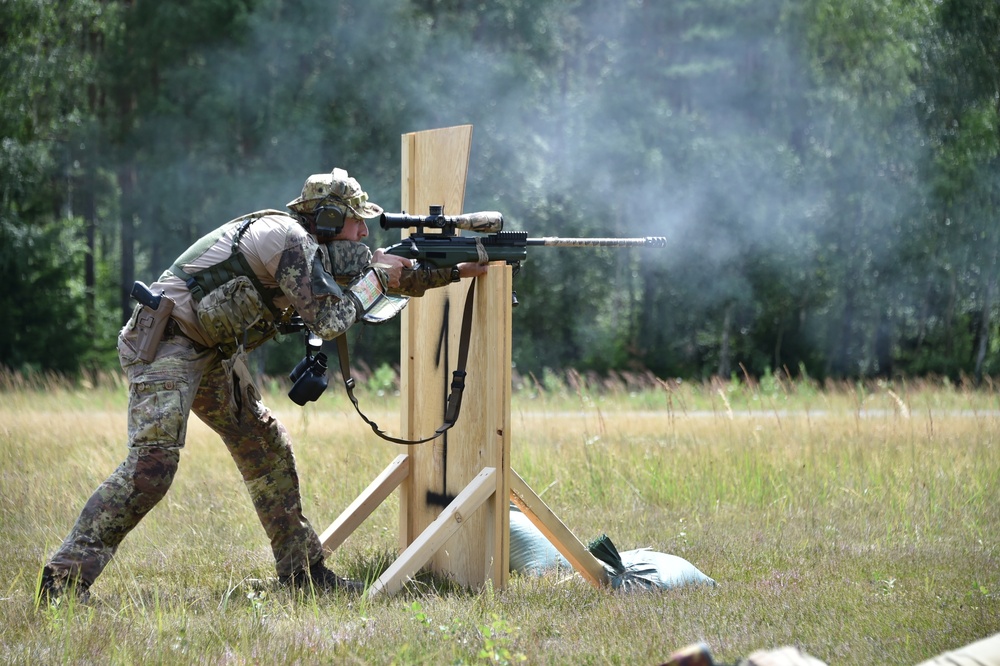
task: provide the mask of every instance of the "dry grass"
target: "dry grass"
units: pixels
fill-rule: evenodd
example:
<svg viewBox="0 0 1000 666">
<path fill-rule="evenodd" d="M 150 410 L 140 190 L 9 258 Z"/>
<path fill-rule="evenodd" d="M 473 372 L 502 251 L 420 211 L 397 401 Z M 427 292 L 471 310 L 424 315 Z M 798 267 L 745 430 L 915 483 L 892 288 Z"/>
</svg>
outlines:
<svg viewBox="0 0 1000 666">
<path fill-rule="evenodd" d="M 91 606 L 34 610 L 30 597 L 41 564 L 66 533 L 90 492 L 124 457 L 124 396 L 113 380 L 99 378 L 89 390 L 60 382 L 31 386 L 6 384 L 0 394 L 0 659 L 6 663 L 492 663 L 655 664 L 686 643 L 706 641 L 718 657 L 731 662 L 757 648 L 795 643 L 831 664 L 910 663 L 1000 631 L 1000 505 L 998 501 L 1000 406 L 993 390 L 949 385 L 870 385 L 821 387 L 771 378 L 767 383 L 643 384 L 640 377 L 598 387 L 574 375 L 527 383 L 514 397 L 513 465 L 583 541 L 607 532 L 623 550 L 646 546 L 686 558 L 719 582 L 717 587 L 628 595 L 593 589 L 578 579 L 514 577 L 505 591 L 466 592 L 432 580 L 395 597 L 369 602 L 336 596 L 313 598 L 242 582 L 273 575 L 270 552 L 237 472 L 216 437 L 194 420 L 172 491 L 124 543 L 116 559 L 95 586 Z M 307 514 L 321 531 L 398 452 L 374 437 L 333 389 L 320 404 L 301 411 L 279 394 L 269 399 L 294 436 Z M 331 559 L 336 569 L 358 576 L 385 567 L 395 548 L 396 505 L 393 497 Z M 396 404 L 369 400 L 380 423 L 394 424 Z"/>
</svg>

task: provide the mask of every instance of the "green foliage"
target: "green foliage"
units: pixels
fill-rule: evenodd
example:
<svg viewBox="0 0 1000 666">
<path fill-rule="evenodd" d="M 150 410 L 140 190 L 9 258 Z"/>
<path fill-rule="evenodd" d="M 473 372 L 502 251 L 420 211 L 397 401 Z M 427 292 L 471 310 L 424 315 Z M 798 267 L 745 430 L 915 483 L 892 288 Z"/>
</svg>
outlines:
<svg viewBox="0 0 1000 666">
<path fill-rule="evenodd" d="M 431 634 L 433 639 L 449 647 L 453 660 L 449 663 L 476 664 L 494 664 L 507 665 L 524 662 L 528 659 L 523 653 L 511 650 L 519 631 L 505 619 L 496 614 L 491 615 L 490 621 L 474 626 L 458 618 L 453 618 L 449 624 L 436 624 L 419 601 L 413 601 L 409 607 L 413 620 Z M 415 653 L 410 645 L 404 645 L 396 655 L 404 662 L 419 661 L 420 657 Z M 480 646 L 477 651 L 476 644 Z"/>
<path fill-rule="evenodd" d="M 113 338 L 95 343 L 95 334 L 108 334 L 112 328 L 101 299 L 118 288 L 104 281 L 101 295 L 94 294 L 97 285 L 84 282 L 85 230 L 87 222 L 74 207 L 89 198 L 79 164 L 85 163 L 95 119 L 86 99 L 96 81 L 97 62 L 91 41 L 103 29 L 102 3 L 80 0 L 62 5 L 15 0 L 0 5 L 5 47 L 0 55 L 0 219 L 0 277 L 5 285 L 0 299 L 5 325 L 0 333 L 0 364 L 20 370 L 55 370 L 73 373 L 82 366 L 108 362 L 98 345 L 114 348 Z M 98 270 L 105 266 L 95 257 Z"/>
<path fill-rule="evenodd" d="M 64 224 L 38 228 L 18 228 L 7 219 L 0 218 L 0 280 L 5 284 L 29 284 L 31 289 L 13 289 L 0 291 L 0 311 L 4 312 L 5 324 L 0 330 L 0 364 L 23 372 L 35 370 L 72 372 L 76 370 L 89 342 L 89 333 L 85 328 L 83 287 L 73 268 L 79 269 L 82 257 L 73 220 L 66 220 Z"/>
<path fill-rule="evenodd" d="M 366 387 L 368 391 L 379 396 L 383 396 L 398 390 L 397 374 L 395 370 L 387 364 L 382 364 L 375 369 L 371 374 L 366 383 Z"/>
<path fill-rule="evenodd" d="M 398 208 L 398 140 L 403 132 L 467 123 L 476 127 L 465 209 L 502 209 L 510 227 L 539 235 L 667 235 L 666 251 L 598 252 L 534 248 L 515 282 L 521 303 L 514 318 L 515 362 L 521 373 L 568 367 L 605 372 L 644 367 L 661 376 L 726 376 L 740 365 L 757 377 L 771 368 L 804 368 L 819 378 L 942 372 L 980 375 L 1000 365 L 994 331 L 1000 308 L 1000 114 L 996 102 L 1000 64 L 997 3 L 918 0 L 787 0 L 601 4 L 592 0 L 503 0 L 472 9 L 465 3 L 434 0 L 302 0 L 202 0 L 184 3 L 11 0 L 0 5 L 0 184 L 3 233 L 27 253 L 17 261 L 45 263 L 31 254 L 61 255 L 69 239 L 50 229 L 68 218 L 87 254 L 63 264 L 65 283 L 42 280 L 40 292 L 15 271 L 9 299 L 16 310 L 33 297 L 54 303 L 83 290 L 83 307 L 36 311 L 40 328 L 88 328 L 91 338 L 74 343 L 59 366 L 111 363 L 123 285 L 138 277 L 150 282 L 199 234 L 249 210 L 283 206 L 310 173 L 346 166 L 387 209 Z M 367 335 L 355 354 L 372 368 L 398 360 L 397 329 L 387 327 Z M 42 344 L 3 351 L 3 362 L 42 366 Z M 281 349 L 263 365 L 282 365 L 292 353 Z M 373 244 L 396 240 L 374 229 Z"/>
</svg>

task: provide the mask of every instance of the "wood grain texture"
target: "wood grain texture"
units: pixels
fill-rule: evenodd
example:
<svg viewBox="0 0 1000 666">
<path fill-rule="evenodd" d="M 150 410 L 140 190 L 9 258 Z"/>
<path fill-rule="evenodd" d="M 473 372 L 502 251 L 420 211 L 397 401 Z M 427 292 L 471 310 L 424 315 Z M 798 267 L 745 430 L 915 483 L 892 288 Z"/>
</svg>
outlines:
<svg viewBox="0 0 1000 666">
<path fill-rule="evenodd" d="M 469 518 L 465 527 L 433 555 L 428 568 L 474 588 L 489 580 L 499 589 L 507 583 L 509 557 L 508 475 L 510 450 L 511 330 L 510 303 L 512 283 L 511 268 L 503 264 L 492 264 L 487 274 L 477 279 L 474 315 L 462 409 L 457 423 L 448 433 L 431 442 L 409 448 L 411 473 L 401 486 L 399 548 L 406 549 L 438 516 L 448 503 L 485 468 L 496 468 L 494 495 L 490 497 L 487 510 Z M 470 280 L 428 292 L 424 297 L 411 300 L 402 317 L 401 366 L 401 433 L 410 439 L 428 436 L 442 423 L 446 400 L 457 363 L 462 317 Z M 472 132 L 471 125 L 403 135 L 402 140 L 402 208 L 409 214 L 427 215 L 430 205 L 443 205 L 446 214 L 462 214 Z"/>
</svg>

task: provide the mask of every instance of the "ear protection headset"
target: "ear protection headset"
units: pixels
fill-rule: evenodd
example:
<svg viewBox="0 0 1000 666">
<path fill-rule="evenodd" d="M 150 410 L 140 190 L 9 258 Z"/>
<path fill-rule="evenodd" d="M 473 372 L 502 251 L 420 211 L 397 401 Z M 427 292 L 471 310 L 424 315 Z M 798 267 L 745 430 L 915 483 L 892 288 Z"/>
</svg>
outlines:
<svg viewBox="0 0 1000 666">
<path fill-rule="evenodd" d="M 334 199 L 329 198 L 324 200 L 321 204 L 314 209 L 310 232 L 319 237 L 332 237 L 337 235 L 341 230 L 345 223 L 345 213 L 343 208 L 334 204 Z"/>
</svg>

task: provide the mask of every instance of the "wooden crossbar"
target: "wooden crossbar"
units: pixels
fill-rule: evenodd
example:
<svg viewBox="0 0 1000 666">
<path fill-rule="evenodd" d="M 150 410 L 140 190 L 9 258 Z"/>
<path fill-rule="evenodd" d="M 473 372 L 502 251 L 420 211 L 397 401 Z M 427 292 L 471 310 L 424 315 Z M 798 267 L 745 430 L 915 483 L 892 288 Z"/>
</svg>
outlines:
<svg viewBox="0 0 1000 666">
<path fill-rule="evenodd" d="M 517 472 L 511 469 L 510 474 L 511 498 L 522 512 L 569 562 L 582 577 L 596 587 L 607 584 L 609 580 L 607 572 L 602 564 L 547 506 L 520 476 Z"/>
<path fill-rule="evenodd" d="M 399 454 L 385 469 L 323 533 L 320 538 L 323 547 L 332 551 L 339 547 L 400 484 L 409 475 L 409 455 Z"/>
<path fill-rule="evenodd" d="M 496 468 L 489 467 L 483 469 L 426 529 L 399 556 L 395 561 L 368 590 L 369 599 L 384 593 L 394 593 L 426 563 L 462 526 L 464 521 L 474 513 L 486 500 L 495 495 L 496 487 Z"/>
</svg>

